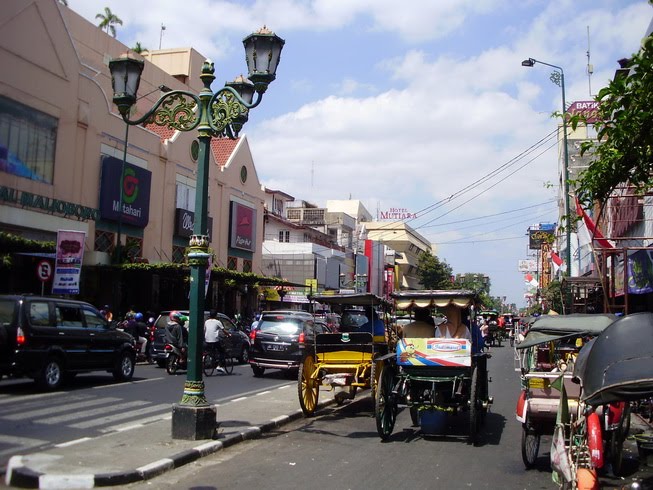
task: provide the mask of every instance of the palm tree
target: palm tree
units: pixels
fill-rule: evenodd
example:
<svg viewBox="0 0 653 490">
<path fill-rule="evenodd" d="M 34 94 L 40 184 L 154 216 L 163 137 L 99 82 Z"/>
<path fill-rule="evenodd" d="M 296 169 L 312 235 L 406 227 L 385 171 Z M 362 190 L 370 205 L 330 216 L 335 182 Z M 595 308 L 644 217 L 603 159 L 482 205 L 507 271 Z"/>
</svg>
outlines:
<svg viewBox="0 0 653 490">
<path fill-rule="evenodd" d="M 136 42 L 136 44 L 132 49 L 134 52 L 140 54 L 144 52 L 148 52 L 150 50 L 147 48 L 142 46 L 140 42 Z"/>
<path fill-rule="evenodd" d="M 95 18 L 101 20 L 98 25 L 102 30 L 106 29 L 106 32 L 111 34 L 115 39 L 116 35 L 116 30 L 115 25 L 123 25 L 123 21 L 111 12 L 110 8 L 105 7 L 104 14 L 101 13 L 97 14 Z"/>
</svg>

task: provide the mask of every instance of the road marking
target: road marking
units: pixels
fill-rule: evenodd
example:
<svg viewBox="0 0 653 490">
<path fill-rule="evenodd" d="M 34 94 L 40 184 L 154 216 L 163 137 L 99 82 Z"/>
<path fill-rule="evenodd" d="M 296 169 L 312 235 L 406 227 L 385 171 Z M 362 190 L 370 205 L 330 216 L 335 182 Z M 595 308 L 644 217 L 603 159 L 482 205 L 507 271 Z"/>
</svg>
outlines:
<svg viewBox="0 0 653 490">
<path fill-rule="evenodd" d="M 85 410 L 78 412 L 65 414 L 37 420 L 41 423 L 50 425 L 68 422 L 67 421 L 84 419 L 116 411 L 121 411 L 122 417 L 126 417 L 124 410 L 134 407 L 148 404 L 148 402 L 139 400 L 120 404 L 114 404 L 93 409 L 94 410 Z M 96 423 L 97 419 L 93 419 L 92 423 Z M 75 425 L 69 425 L 69 427 L 75 427 L 79 424 Z M 127 414 L 131 415 L 132 411 Z"/>
<path fill-rule="evenodd" d="M 157 411 L 161 411 L 165 409 L 169 409 L 170 405 L 166 404 L 159 404 L 161 405 L 156 405 L 137 410 L 126 412 L 122 411 L 116 415 L 104 417 L 94 420 L 69 425 L 69 427 L 77 429 L 86 429 L 130 418 L 136 417 L 143 414 Z M 131 404 L 123 404 L 115 408 L 122 410 L 125 406 Z M 132 402 L 131 405 L 139 404 L 141 405 L 148 402 Z"/>
<path fill-rule="evenodd" d="M 18 453 L 22 450 L 40 446 L 47 444 L 49 441 L 32 438 L 11 436 L 7 435 L 0 435 L 0 446 L 9 446 L 8 448 L 0 451 L 0 455 L 13 455 Z"/>
<path fill-rule="evenodd" d="M 72 446 L 86 441 L 91 440 L 91 438 L 89 437 L 84 437 L 74 440 L 62 443 L 56 444 L 55 443 L 54 447 L 63 448 Z"/>
<path fill-rule="evenodd" d="M 21 420 L 51 414 L 54 410 L 62 411 L 67 410 L 65 411 L 84 409 L 90 406 L 111 403 L 121 400 L 119 398 L 109 397 L 92 400 L 86 400 L 78 402 L 61 405 L 54 407 L 41 408 L 41 409 L 3 416 L 2 419 L 13 420 Z M 76 413 L 75 416 L 79 417 L 80 413 Z"/>
<path fill-rule="evenodd" d="M 231 402 L 232 403 L 241 401 L 246 400 L 250 397 L 240 397 L 238 398 L 232 399 Z"/>
<path fill-rule="evenodd" d="M 265 391 L 255 394 L 257 395 L 254 396 L 259 396 L 271 393 L 271 391 L 269 390 Z"/>
<path fill-rule="evenodd" d="M 163 377 L 158 377 L 156 378 L 150 378 L 141 380 L 131 381 L 127 383 L 119 383 L 123 385 L 127 384 L 131 385 L 149 382 L 152 381 L 156 381 L 166 379 Z M 101 385 L 89 387 L 92 389 L 96 390 L 108 388 L 114 388 L 118 385 L 115 383 L 110 383 L 112 384 Z"/>
</svg>

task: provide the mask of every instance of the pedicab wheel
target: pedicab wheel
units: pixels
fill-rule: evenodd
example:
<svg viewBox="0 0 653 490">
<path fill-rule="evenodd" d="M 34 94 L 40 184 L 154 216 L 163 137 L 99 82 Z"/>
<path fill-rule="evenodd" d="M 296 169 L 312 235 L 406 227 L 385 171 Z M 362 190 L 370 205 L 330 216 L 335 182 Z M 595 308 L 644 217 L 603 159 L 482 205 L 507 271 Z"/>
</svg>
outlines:
<svg viewBox="0 0 653 490">
<path fill-rule="evenodd" d="M 314 367 L 315 365 L 313 356 L 308 355 L 304 358 L 299 367 L 298 382 L 298 393 L 300 405 L 303 412 L 306 417 L 309 417 L 313 415 L 316 409 L 319 395 L 319 384 L 318 380 L 312 377 L 315 370 Z"/>
<path fill-rule="evenodd" d="M 472 371 L 470 394 L 470 398 L 469 433 L 468 440 L 470 444 L 476 444 L 478 440 L 478 434 L 480 426 L 481 418 L 480 412 L 483 408 L 479 406 L 479 398 L 478 400 L 479 393 L 478 368 L 474 367 Z"/>
<path fill-rule="evenodd" d="M 630 429 L 630 405 L 626 403 L 618 428 L 612 432 L 609 444 L 612 470 L 614 476 L 623 476 L 623 444 L 627 436 Z"/>
<path fill-rule="evenodd" d="M 387 440 L 392 433 L 395 423 L 397 410 L 394 398 L 392 396 L 392 390 L 394 379 L 394 371 L 388 366 L 380 367 L 379 379 L 379 383 L 377 384 L 375 406 L 375 411 L 377 431 L 383 441 Z"/>
<path fill-rule="evenodd" d="M 411 421 L 413 426 L 418 426 L 420 425 L 419 418 L 419 414 L 418 410 L 416 406 L 411 406 L 409 410 L 410 412 Z"/>
<path fill-rule="evenodd" d="M 521 438 L 521 447 L 522 459 L 526 469 L 530 469 L 534 467 L 538 455 L 540 444 L 540 440 L 541 436 L 528 428 L 524 423 Z"/>
</svg>

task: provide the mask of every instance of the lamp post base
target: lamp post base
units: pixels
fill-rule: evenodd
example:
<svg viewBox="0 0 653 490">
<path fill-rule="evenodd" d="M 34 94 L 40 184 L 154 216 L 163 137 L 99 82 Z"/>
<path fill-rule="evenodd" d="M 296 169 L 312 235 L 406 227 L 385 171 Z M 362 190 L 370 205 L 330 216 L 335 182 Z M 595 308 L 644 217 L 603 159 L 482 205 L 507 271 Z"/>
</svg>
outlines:
<svg viewBox="0 0 653 490">
<path fill-rule="evenodd" d="M 211 439 L 215 436 L 215 432 L 217 427 L 217 410 L 215 406 L 191 406 L 187 405 L 173 404 L 172 419 L 172 439 L 194 440 Z"/>
</svg>

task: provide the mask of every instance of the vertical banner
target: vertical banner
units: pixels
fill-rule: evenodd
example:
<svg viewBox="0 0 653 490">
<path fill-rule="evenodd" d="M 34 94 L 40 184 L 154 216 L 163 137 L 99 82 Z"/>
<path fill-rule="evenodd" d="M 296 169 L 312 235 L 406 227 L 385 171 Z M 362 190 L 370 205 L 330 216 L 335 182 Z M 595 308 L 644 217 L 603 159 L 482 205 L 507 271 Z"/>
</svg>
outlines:
<svg viewBox="0 0 653 490">
<path fill-rule="evenodd" d="M 208 292 L 209 283 L 210 283 L 212 267 L 213 263 L 213 255 L 210 255 L 208 259 L 207 267 L 205 273 L 205 299 Z"/>
<path fill-rule="evenodd" d="M 52 294 L 79 294 L 79 284 L 84 250 L 85 232 L 62 230 L 58 230 L 57 239 L 56 260 L 52 290 Z"/>
</svg>

